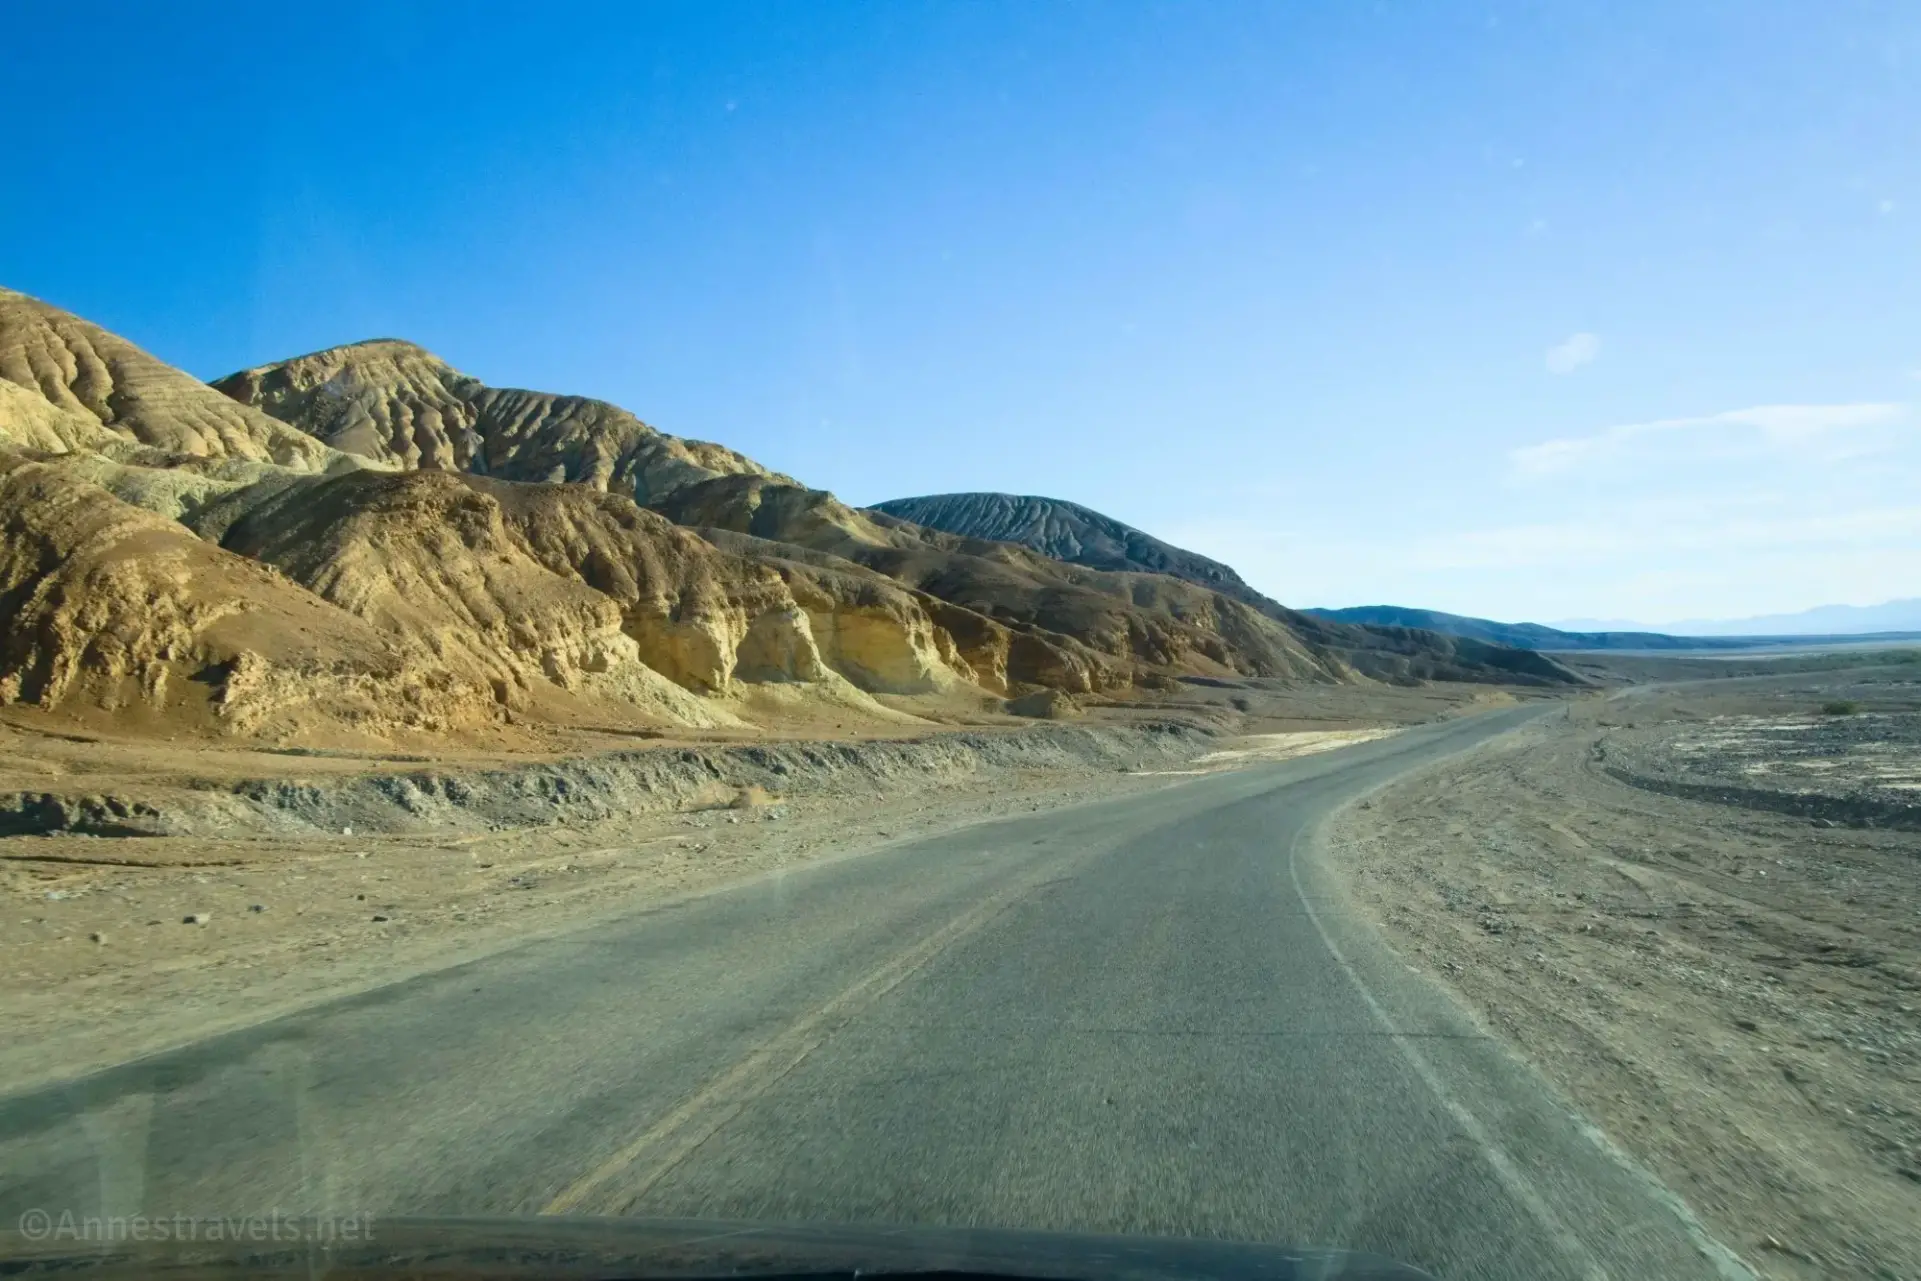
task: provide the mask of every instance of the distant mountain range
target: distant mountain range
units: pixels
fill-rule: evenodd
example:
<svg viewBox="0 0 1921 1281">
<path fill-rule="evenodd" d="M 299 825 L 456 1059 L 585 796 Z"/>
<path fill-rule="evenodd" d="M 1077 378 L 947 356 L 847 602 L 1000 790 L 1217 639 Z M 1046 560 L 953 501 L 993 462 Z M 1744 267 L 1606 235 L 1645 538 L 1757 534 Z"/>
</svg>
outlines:
<svg viewBox="0 0 1921 1281">
<path fill-rule="evenodd" d="M 1903 598 L 1871 606 L 1825 605 L 1794 613 L 1716 620 L 1693 619 L 1653 626 L 1617 620 L 1580 619 L 1557 621 L 1552 627 L 1574 631 L 1653 630 L 1683 636 L 1825 635 L 1855 635 L 1891 632 L 1921 631 L 1921 598 Z"/>
<path fill-rule="evenodd" d="M 1345 623 L 1422 628 L 1496 644 L 1548 651 L 1627 650 L 1680 650 L 1725 648 L 1727 641 L 1642 631 L 1572 631 L 1531 623 L 1506 623 L 1424 609 L 1385 605 L 1335 609 L 1311 609 L 1303 611 L 1314 616 Z"/>
<path fill-rule="evenodd" d="M 1904 636 L 1910 632 L 1921 633 L 1921 628 L 1884 627 L 1854 631 L 1837 628 L 1821 631 L 1759 630 L 1774 619 L 1739 620 L 1743 627 L 1756 627 L 1755 631 L 1683 635 L 1655 631 L 1611 630 L 1580 631 L 1529 623 L 1507 623 L 1416 608 L 1384 605 L 1302 611 L 1310 615 L 1341 623 L 1421 628 L 1489 643 L 1545 651 L 1718 650 L 1756 648 L 1778 644 L 1786 637 L 1832 639 L 1839 637 L 1879 635 Z M 1783 616 L 1799 619 L 1822 613 L 1818 609 L 1805 615 Z"/>
<path fill-rule="evenodd" d="M 1785 635 L 1834 635 L 1921 629 L 1921 599 L 1867 609 L 1839 606 L 1781 618 L 1744 620 L 1713 632 L 1705 625 L 1696 633 L 1602 624 L 1582 628 L 1503 622 L 1431 610 L 1387 605 L 1297 610 L 1282 605 L 1251 587 L 1230 566 L 1163 541 L 1098 511 L 1063 499 L 992 492 L 967 492 L 894 499 L 868 509 L 954 535 L 1019 545 L 1053 559 L 1101 571 L 1165 575 L 1213 589 L 1290 626 L 1312 644 L 1352 651 L 1353 636 L 1305 632 L 1310 620 L 1366 628 L 1378 636 L 1440 635 L 1490 648 L 1472 650 L 1472 659 L 1482 662 L 1505 651 L 1684 651 L 1751 647 Z M 1362 655 L 1356 665 L 1367 671 L 1374 661 Z"/>
</svg>

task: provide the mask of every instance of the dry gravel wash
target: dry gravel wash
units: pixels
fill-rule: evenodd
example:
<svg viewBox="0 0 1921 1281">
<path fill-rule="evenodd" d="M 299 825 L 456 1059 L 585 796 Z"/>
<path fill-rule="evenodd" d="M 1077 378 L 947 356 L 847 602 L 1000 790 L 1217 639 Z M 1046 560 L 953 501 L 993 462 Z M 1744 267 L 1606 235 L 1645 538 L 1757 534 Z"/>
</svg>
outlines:
<svg viewBox="0 0 1921 1281">
<path fill-rule="evenodd" d="M 1921 836 L 1682 797 L 1628 784 L 1617 772 L 1621 759 L 1700 762 L 1699 742 L 1729 737 L 1741 722 L 1708 719 L 1718 701 L 1739 711 L 1733 682 L 1666 695 L 1639 693 L 1624 715 L 1621 702 L 1581 706 L 1388 788 L 1343 812 L 1327 833 L 1330 864 L 1408 962 L 1450 983 L 1488 1026 L 1525 1052 L 1610 1137 L 1642 1160 L 1744 1257 L 1770 1276 L 1919 1278 L 1921 1267 Z M 1782 735 L 1770 770 L 1746 751 L 1728 774 L 1755 789 L 1764 777 L 1792 778 L 1806 742 L 1842 732 L 1833 726 Z M 1772 714 L 1808 709 L 1808 696 Z"/>
<path fill-rule="evenodd" d="M 1783 715 L 1722 715 L 1681 728 L 1666 724 L 1617 728 L 1598 744 L 1597 758 L 1613 777 L 1644 789 L 1823 821 L 1823 825 L 1895 828 L 1921 833 L 1921 712 L 1902 710 L 1826 714 L 1796 709 Z M 1850 700 L 1835 700 L 1838 707 L 1858 706 Z"/>
<path fill-rule="evenodd" d="M 1401 1257 L 1449 1278 L 1684 1277 L 1717 1275 L 1716 1263 L 1670 1201 L 1599 1148 L 1530 1070 L 1350 922 L 1296 854 L 1329 812 L 1357 793 L 1541 713 L 1522 707 L 1428 726 L 1335 752 L 1181 780 L 1151 791 L 915 839 L 863 859 L 821 863 L 515 948 L 89 1077 L 0 1099 L 0 1224 L 32 1205 L 90 1213 L 303 1209 L 398 1214 L 552 1212 L 1005 1226 L 1329 1243 Z"/>
</svg>

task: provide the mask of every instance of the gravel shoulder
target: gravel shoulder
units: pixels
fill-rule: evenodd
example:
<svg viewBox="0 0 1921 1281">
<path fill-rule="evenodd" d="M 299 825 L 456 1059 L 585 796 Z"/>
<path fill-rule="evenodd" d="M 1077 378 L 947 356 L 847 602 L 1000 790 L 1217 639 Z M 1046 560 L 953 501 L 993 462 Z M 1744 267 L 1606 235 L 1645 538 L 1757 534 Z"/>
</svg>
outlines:
<svg viewBox="0 0 1921 1281">
<path fill-rule="evenodd" d="M 1619 760 L 1664 761 L 1663 780 L 1691 770 L 1754 789 L 1807 774 L 1791 764 L 1843 733 L 1813 721 L 1817 707 L 1736 682 L 1587 702 L 1392 785 L 1343 810 L 1326 831 L 1325 853 L 1358 909 L 1414 967 L 1441 978 L 1484 1025 L 1537 1065 L 1580 1111 L 1682 1197 L 1716 1234 L 1767 1276 L 1921 1277 L 1921 834 L 1743 805 L 1743 790 L 1680 796 L 1623 778 Z M 1884 735 L 1864 716 L 1848 748 L 1884 781 L 1911 749 L 1904 729 Z M 1902 724 L 1915 688 L 1903 679 L 1861 693 L 1883 727 Z M 1797 728 L 1763 733 L 1740 722 L 1761 714 Z M 1787 744 L 1769 756 L 1753 746 L 1757 733 Z"/>
</svg>

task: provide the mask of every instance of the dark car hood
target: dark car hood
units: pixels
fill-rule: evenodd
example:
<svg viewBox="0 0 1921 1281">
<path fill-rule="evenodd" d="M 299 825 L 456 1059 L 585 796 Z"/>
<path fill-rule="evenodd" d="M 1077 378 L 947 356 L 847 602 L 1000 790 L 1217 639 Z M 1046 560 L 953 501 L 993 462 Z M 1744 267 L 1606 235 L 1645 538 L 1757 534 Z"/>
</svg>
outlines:
<svg viewBox="0 0 1921 1281">
<path fill-rule="evenodd" d="M 493 1219 L 379 1219 L 368 1222 L 365 1239 L 303 1242 L 210 1240 L 208 1231 L 173 1231 L 165 1241 L 114 1239 L 111 1221 L 101 1231 L 109 1240 L 30 1240 L 14 1232 L 0 1234 L 0 1272 L 17 1278 L 54 1274 L 73 1278 L 274 1276 L 646 1278 L 661 1281 L 709 1277 L 865 1277 L 932 1274 L 1082 1281 L 1303 1281 L 1431 1281 L 1426 1272 L 1382 1258 L 1340 1251 L 1195 1240 L 978 1229 L 847 1227 L 665 1220 L 518 1217 Z"/>
</svg>

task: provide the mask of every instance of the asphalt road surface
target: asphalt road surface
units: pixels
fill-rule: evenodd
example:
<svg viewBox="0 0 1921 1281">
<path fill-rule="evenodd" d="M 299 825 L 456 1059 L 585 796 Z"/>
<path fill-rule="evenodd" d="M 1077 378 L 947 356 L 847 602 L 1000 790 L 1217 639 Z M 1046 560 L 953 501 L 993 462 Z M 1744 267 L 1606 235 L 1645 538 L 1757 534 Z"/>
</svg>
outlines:
<svg viewBox="0 0 1921 1281">
<path fill-rule="evenodd" d="M 1166 790 L 980 825 L 766 878 L 346 999 L 66 1084 L 0 1099 L 0 1229 L 27 1211 L 164 1215 L 326 1211 L 380 1216 L 560 1213 L 995 1226 L 1192 1236 L 1350 1247 L 1413 1262 L 1444 1278 L 1682 1277 L 1736 1274 L 1672 1196 L 1617 1157 L 1531 1073 L 1345 912 L 1328 888 L 1313 833 L 1333 807 L 1411 767 L 1475 744 L 1541 711 L 1523 708 L 1418 729 L 1335 753 L 1183 781 Z"/>
</svg>

